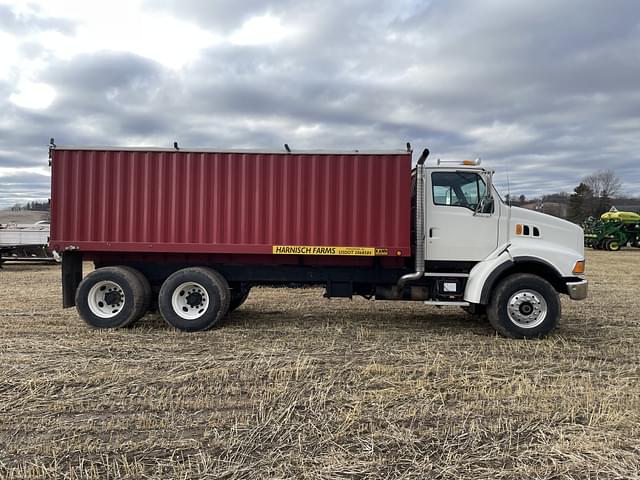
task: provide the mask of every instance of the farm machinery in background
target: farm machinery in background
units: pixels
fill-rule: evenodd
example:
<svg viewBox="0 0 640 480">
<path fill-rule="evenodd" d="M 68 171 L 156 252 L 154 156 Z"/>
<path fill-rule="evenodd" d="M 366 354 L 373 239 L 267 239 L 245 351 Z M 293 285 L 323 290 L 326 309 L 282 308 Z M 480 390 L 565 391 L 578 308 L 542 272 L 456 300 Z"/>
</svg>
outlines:
<svg viewBox="0 0 640 480">
<path fill-rule="evenodd" d="M 624 246 L 629 245 L 633 247 L 640 248 L 640 214 L 631 212 L 621 212 L 612 207 L 611 211 L 603 213 L 599 219 L 590 217 L 583 223 L 585 246 L 596 249 L 613 251 L 617 251 Z"/>
<path fill-rule="evenodd" d="M 0 224 L 0 266 L 7 261 L 12 261 L 39 263 L 53 263 L 59 261 L 59 257 L 56 253 L 49 250 L 47 245 L 49 240 L 50 227 L 49 223 L 44 221 L 33 224 L 18 224 L 14 223 L 4 224 Z"/>
</svg>

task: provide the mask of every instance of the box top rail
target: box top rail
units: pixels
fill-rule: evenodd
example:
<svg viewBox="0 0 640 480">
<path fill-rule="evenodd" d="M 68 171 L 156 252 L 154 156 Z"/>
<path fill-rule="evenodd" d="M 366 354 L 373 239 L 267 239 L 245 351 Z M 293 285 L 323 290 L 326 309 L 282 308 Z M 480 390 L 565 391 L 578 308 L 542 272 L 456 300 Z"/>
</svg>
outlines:
<svg viewBox="0 0 640 480">
<path fill-rule="evenodd" d="M 275 150 L 257 149 L 225 149 L 203 148 L 167 148 L 163 147 L 127 146 L 93 146 L 71 145 L 51 145 L 50 150 L 108 151 L 157 152 L 163 152 L 172 153 L 176 152 L 193 153 L 224 153 L 257 154 L 284 154 L 307 155 L 390 155 L 411 154 L 410 151 L 400 149 L 380 150 L 303 150 L 291 149 L 288 151 L 284 149 Z"/>
</svg>

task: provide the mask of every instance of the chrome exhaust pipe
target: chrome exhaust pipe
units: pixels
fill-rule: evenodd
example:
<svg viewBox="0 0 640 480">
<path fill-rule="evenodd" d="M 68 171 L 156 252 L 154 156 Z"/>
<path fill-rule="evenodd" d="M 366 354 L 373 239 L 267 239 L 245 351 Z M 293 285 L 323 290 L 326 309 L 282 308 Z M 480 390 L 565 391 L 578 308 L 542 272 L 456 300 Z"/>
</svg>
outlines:
<svg viewBox="0 0 640 480">
<path fill-rule="evenodd" d="M 416 241 L 415 264 L 415 272 L 410 274 L 403 275 L 398 281 L 396 286 L 399 292 L 402 292 L 406 283 L 412 281 L 419 280 L 424 276 L 425 268 L 425 244 L 424 221 L 424 169 L 423 165 L 429 154 L 429 149 L 424 149 L 416 164 Z"/>
</svg>

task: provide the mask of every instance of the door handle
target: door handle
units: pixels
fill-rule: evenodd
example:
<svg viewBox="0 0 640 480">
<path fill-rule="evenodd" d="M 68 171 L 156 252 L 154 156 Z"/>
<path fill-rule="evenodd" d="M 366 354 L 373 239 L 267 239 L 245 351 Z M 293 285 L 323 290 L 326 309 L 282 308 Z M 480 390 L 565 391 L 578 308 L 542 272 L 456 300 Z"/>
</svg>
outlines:
<svg viewBox="0 0 640 480">
<path fill-rule="evenodd" d="M 433 227 L 429 228 L 429 237 L 432 238 L 433 236 Z"/>
</svg>

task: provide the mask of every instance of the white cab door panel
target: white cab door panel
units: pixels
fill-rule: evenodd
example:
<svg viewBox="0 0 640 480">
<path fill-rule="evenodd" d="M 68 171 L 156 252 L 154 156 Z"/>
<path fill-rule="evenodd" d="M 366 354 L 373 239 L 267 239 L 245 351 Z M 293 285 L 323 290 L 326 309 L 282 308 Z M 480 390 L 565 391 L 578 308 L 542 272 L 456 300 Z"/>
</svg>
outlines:
<svg viewBox="0 0 640 480">
<path fill-rule="evenodd" d="M 481 261 L 497 248 L 498 240 L 500 208 L 489 206 L 490 213 L 475 213 L 476 207 L 485 194 L 486 186 L 482 176 L 478 171 L 468 170 L 440 170 L 426 169 L 425 188 L 425 212 L 426 257 L 427 261 Z"/>
</svg>

